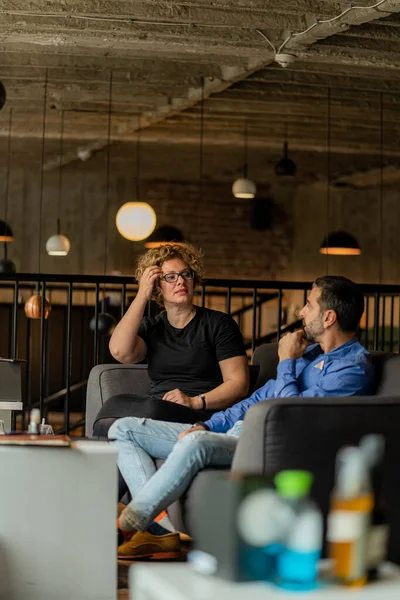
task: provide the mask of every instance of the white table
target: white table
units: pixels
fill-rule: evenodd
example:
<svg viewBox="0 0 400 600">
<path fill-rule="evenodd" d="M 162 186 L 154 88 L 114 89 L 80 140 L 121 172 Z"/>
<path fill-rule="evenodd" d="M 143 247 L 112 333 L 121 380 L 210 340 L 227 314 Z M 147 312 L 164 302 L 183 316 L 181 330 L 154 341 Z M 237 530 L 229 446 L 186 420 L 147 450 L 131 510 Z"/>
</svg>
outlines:
<svg viewBox="0 0 400 600">
<path fill-rule="evenodd" d="M 0 598 L 6 600 L 116 600 L 117 590 L 116 519 L 116 498 L 117 482 L 116 449 L 106 442 L 80 441 L 71 448 L 8 446 L 0 445 Z"/>
<path fill-rule="evenodd" d="M 321 588 L 311 592 L 285 592 L 270 584 L 258 582 L 250 583 L 236 583 L 212 576 L 201 575 L 193 571 L 189 565 L 184 563 L 176 564 L 169 563 L 156 565 L 142 564 L 134 564 L 130 569 L 129 578 L 130 586 L 130 600 L 297 600 L 361 600 L 400 600 L 400 569 L 392 564 L 385 565 L 383 580 L 360 589 L 350 589 L 339 586 Z"/>
<path fill-rule="evenodd" d="M 18 401 L 6 401 L 2 400 L 0 403 L 0 420 L 3 420 L 5 425 L 5 431 L 8 432 L 11 430 L 11 421 L 12 411 L 18 411 L 23 409 L 23 403 Z"/>
</svg>

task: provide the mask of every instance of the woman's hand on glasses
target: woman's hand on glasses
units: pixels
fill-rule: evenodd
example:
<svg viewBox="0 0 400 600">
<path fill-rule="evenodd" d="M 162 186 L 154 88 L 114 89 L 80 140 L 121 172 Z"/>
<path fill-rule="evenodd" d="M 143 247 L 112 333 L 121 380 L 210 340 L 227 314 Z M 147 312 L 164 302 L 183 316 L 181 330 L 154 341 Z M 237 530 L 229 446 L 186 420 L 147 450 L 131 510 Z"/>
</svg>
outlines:
<svg viewBox="0 0 400 600">
<path fill-rule="evenodd" d="M 139 288 L 137 296 L 138 296 L 147 302 L 151 299 L 153 293 L 154 287 L 156 280 L 162 276 L 162 271 L 160 267 L 155 265 L 145 269 L 140 280 Z"/>
<path fill-rule="evenodd" d="M 186 395 L 179 389 L 175 389 L 168 392 L 163 396 L 163 400 L 180 404 L 192 408 L 194 408 L 193 404 L 196 398 L 192 398 Z"/>
</svg>

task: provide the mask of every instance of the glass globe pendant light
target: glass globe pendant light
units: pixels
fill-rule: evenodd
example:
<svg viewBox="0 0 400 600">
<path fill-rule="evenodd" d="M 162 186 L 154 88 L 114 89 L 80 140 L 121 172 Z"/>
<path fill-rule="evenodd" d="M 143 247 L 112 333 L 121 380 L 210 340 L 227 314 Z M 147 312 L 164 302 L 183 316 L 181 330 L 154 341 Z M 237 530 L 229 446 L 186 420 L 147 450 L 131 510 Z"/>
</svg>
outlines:
<svg viewBox="0 0 400 600">
<path fill-rule="evenodd" d="M 136 144 L 136 200 L 132 202 L 128 202 L 121 206 L 116 215 L 116 226 L 121 236 L 131 241 L 140 241 L 145 239 L 151 235 L 155 228 L 157 220 L 155 211 L 149 204 L 140 200 L 140 115 L 138 115 L 137 143 Z"/>
</svg>

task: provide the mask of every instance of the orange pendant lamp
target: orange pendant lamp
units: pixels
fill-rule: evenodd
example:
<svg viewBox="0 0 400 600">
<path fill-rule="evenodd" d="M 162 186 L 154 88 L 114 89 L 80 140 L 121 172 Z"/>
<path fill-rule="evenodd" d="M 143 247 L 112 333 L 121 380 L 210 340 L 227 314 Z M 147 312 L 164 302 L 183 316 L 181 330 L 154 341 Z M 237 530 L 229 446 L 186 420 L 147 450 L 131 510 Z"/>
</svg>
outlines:
<svg viewBox="0 0 400 600">
<path fill-rule="evenodd" d="M 38 271 L 40 275 L 41 262 L 42 220 L 43 191 L 44 175 L 44 158 L 45 144 L 46 122 L 47 88 L 48 90 L 48 71 L 46 68 L 45 79 L 43 109 L 42 149 L 41 150 L 41 173 L 40 194 L 39 217 L 38 253 Z M 42 315 L 42 297 L 38 283 L 34 294 L 29 298 L 25 304 L 25 313 L 28 318 L 35 319 L 40 319 Z M 47 319 L 51 310 L 50 302 L 44 297 L 44 318 Z"/>
<path fill-rule="evenodd" d="M 24 308 L 27 318 L 34 319 L 40 319 L 42 314 L 42 296 L 38 290 L 26 301 Z M 51 305 L 49 301 L 45 298 L 44 314 L 44 318 L 47 319 L 51 311 Z"/>
</svg>

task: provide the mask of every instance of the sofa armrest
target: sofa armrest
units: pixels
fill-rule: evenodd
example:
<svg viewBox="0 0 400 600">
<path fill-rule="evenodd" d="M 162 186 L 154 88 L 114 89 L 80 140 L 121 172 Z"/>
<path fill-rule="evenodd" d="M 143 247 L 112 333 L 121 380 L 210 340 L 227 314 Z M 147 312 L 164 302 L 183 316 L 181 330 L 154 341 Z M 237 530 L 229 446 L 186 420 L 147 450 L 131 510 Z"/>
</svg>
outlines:
<svg viewBox="0 0 400 600">
<path fill-rule="evenodd" d="M 337 449 L 343 445 L 357 443 L 362 435 L 373 432 L 382 433 L 386 436 L 395 436 L 398 429 L 398 420 L 400 416 L 400 397 L 359 396 L 355 397 L 302 398 L 281 398 L 266 400 L 255 405 L 248 411 L 233 462 L 233 470 L 251 473 L 271 473 L 284 468 L 306 468 L 311 458 L 313 464 L 326 463 L 326 451 L 336 454 Z"/>
<path fill-rule="evenodd" d="M 87 437 L 91 437 L 95 418 L 101 408 L 106 401 L 113 396 L 126 393 L 134 393 L 140 395 L 147 395 L 150 388 L 150 381 L 147 369 L 147 365 L 140 364 L 134 365 L 112 364 L 106 365 L 97 365 L 90 372 L 87 386 L 86 407 L 86 425 L 85 432 Z"/>
<path fill-rule="evenodd" d="M 306 469 L 315 474 L 312 495 L 326 516 L 328 511 L 330 494 L 333 488 L 336 453 L 342 446 L 358 444 L 363 435 L 371 433 L 383 434 L 385 441 L 385 455 L 382 474 L 382 496 L 388 512 L 391 531 L 389 550 L 390 559 L 400 563 L 400 471 L 399 467 L 400 447 L 399 425 L 400 419 L 400 396 L 371 396 L 366 397 L 304 398 L 271 399 L 261 402 L 250 409 L 246 416 L 232 466 L 232 470 L 247 473 L 272 474 L 285 469 Z"/>
</svg>

